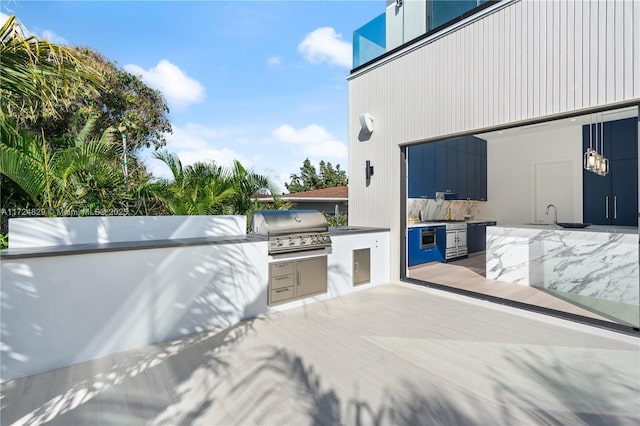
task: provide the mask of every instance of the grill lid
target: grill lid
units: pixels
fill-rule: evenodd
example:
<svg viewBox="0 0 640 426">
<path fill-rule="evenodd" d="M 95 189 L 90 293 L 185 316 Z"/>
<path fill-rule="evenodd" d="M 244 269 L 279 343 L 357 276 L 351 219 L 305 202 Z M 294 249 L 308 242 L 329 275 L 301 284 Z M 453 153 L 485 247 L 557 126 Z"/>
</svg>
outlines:
<svg viewBox="0 0 640 426">
<path fill-rule="evenodd" d="M 323 214 L 316 210 L 261 210 L 253 213 L 251 223 L 251 232 L 255 234 L 270 236 L 268 237 L 305 233 L 315 233 L 328 232 L 328 226 Z"/>
</svg>

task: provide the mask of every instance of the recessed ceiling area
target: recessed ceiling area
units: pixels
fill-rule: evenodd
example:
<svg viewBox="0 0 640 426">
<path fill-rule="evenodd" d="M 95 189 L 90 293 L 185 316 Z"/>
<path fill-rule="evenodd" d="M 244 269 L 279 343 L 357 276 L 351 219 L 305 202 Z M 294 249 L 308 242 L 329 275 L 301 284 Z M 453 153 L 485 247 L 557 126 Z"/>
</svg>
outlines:
<svg viewBox="0 0 640 426">
<path fill-rule="evenodd" d="M 474 135 L 488 141 L 504 138 L 510 138 L 550 131 L 551 130 L 585 125 L 591 123 L 595 123 L 603 121 L 611 121 L 638 116 L 638 106 L 633 106 L 613 110 L 556 120 L 511 128 L 498 131 L 488 132 Z"/>
</svg>

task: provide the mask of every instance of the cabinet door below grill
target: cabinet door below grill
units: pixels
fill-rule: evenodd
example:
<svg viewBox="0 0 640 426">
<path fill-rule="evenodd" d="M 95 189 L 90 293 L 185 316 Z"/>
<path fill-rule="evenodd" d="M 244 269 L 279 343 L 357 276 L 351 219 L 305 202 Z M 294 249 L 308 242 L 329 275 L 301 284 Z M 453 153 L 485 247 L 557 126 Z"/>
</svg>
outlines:
<svg viewBox="0 0 640 426">
<path fill-rule="evenodd" d="M 326 293 L 327 289 L 327 257 L 325 256 L 296 261 L 297 286 L 296 287 L 296 297 L 301 297 L 314 294 Z"/>
</svg>

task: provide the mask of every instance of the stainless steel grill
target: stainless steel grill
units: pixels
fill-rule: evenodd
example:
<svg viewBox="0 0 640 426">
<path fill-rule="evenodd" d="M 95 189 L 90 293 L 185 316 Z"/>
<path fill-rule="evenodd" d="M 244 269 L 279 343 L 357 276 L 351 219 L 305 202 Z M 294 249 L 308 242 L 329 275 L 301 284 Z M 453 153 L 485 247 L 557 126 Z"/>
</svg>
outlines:
<svg viewBox="0 0 640 426">
<path fill-rule="evenodd" d="M 331 239 L 329 235 L 327 222 L 321 212 L 314 210 L 263 210 L 254 212 L 251 222 L 251 232 L 258 235 L 268 236 L 269 246 L 268 253 L 272 254 L 303 251 L 331 247 Z"/>
</svg>

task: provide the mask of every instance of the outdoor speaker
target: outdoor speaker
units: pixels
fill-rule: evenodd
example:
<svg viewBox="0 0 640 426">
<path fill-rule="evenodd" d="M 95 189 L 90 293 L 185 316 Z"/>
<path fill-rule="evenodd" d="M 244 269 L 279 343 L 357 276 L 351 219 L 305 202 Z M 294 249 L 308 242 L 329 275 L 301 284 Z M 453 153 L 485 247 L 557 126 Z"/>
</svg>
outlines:
<svg viewBox="0 0 640 426">
<path fill-rule="evenodd" d="M 359 116 L 359 120 L 362 130 L 368 133 L 374 132 L 373 131 L 373 120 L 374 120 L 371 114 L 369 113 L 364 113 Z"/>
</svg>

